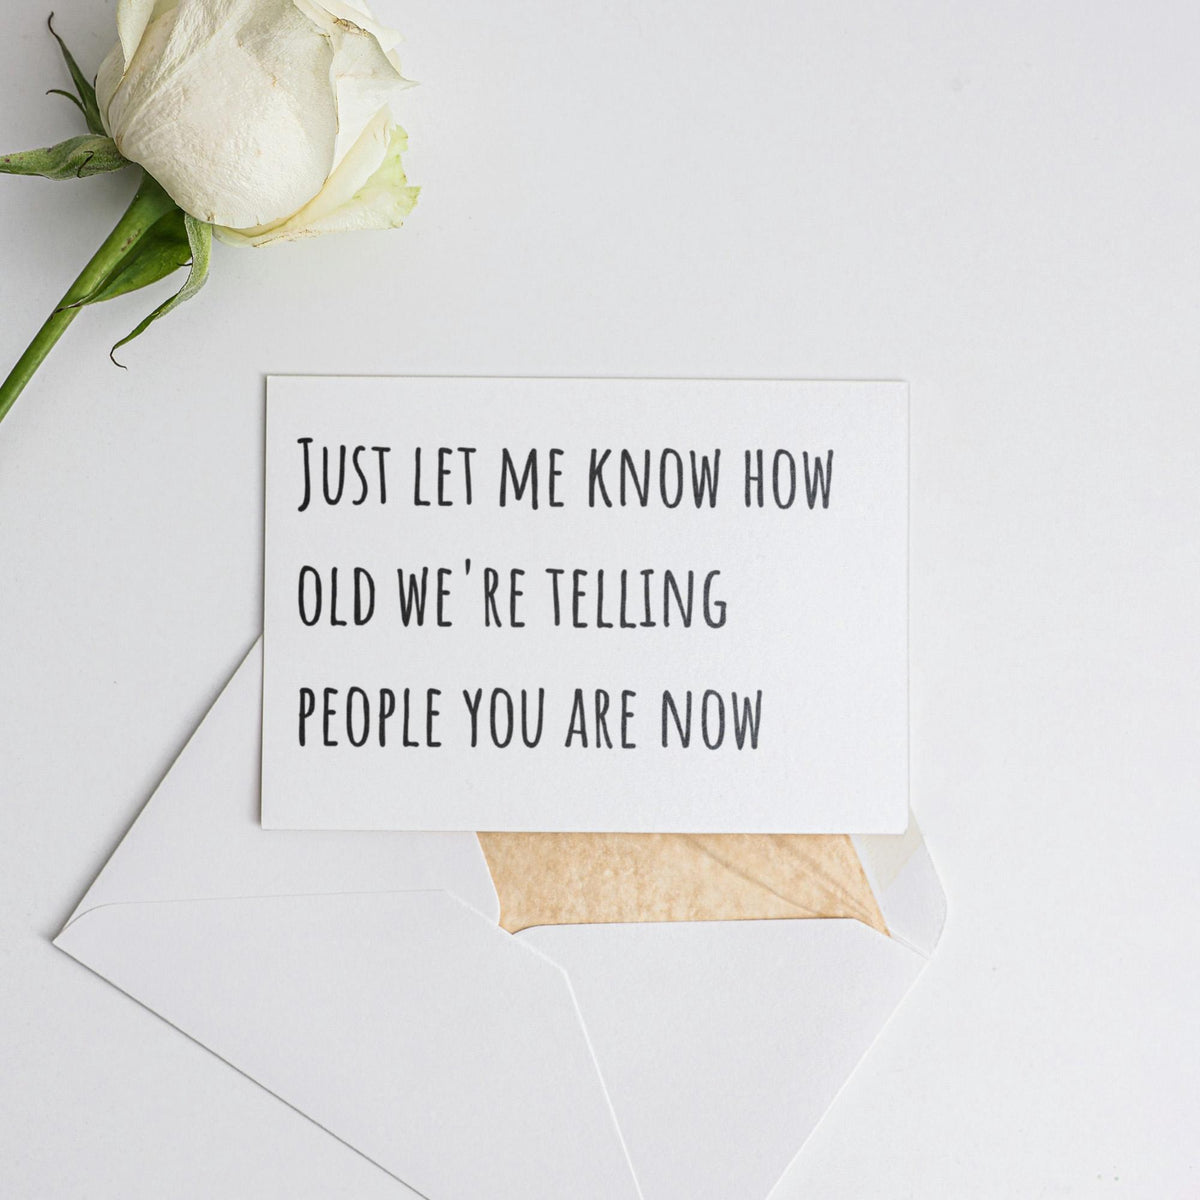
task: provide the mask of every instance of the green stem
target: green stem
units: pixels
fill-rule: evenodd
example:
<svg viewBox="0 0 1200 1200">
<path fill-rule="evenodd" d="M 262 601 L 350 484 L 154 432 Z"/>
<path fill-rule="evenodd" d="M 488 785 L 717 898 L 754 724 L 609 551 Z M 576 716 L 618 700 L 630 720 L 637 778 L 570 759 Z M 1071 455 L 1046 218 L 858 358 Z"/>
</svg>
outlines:
<svg viewBox="0 0 1200 1200">
<path fill-rule="evenodd" d="M 80 310 L 79 302 L 88 296 L 115 270 L 149 228 L 171 207 L 173 202 L 153 179 L 145 175 L 129 207 L 112 232 L 73 283 L 0 386 L 0 421 L 6 415 L 31 378 Z"/>
</svg>

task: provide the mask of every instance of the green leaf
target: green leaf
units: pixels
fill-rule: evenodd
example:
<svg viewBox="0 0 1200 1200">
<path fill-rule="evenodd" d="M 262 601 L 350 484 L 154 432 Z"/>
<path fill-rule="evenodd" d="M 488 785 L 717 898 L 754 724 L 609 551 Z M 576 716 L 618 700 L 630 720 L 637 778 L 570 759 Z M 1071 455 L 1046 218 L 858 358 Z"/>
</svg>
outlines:
<svg viewBox="0 0 1200 1200">
<path fill-rule="evenodd" d="M 64 95 L 76 102 L 83 114 L 89 131 L 96 135 L 103 135 L 105 131 L 101 119 L 95 89 L 83 74 L 76 61 L 63 40 L 53 28 L 53 13 L 51 13 L 47 23 L 50 31 L 58 43 L 74 85 L 78 94 L 78 100 L 69 94 L 58 89 L 51 89 L 58 94 Z"/>
<path fill-rule="evenodd" d="M 185 215 L 177 208 L 173 208 L 160 218 L 142 235 L 129 252 L 93 290 L 64 307 L 78 308 L 103 302 L 153 284 L 190 262 L 193 256 L 187 232 Z"/>
<path fill-rule="evenodd" d="M 112 139 L 105 136 L 83 135 L 65 141 L 52 147 L 0 156 L 0 173 L 39 176 L 54 180 L 76 179 L 121 169 L 131 164 L 120 153 Z"/>
<path fill-rule="evenodd" d="M 191 269 L 187 279 L 181 289 L 147 316 L 133 331 L 114 345 L 110 354 L 115 363 L 115 351 L 142 334 L 153 322 L 166 315 L 197 294 L 207 280 L 211 258 L 212 226 L 184 213 L 184 224 L 191 253 Z"/>
</svg>

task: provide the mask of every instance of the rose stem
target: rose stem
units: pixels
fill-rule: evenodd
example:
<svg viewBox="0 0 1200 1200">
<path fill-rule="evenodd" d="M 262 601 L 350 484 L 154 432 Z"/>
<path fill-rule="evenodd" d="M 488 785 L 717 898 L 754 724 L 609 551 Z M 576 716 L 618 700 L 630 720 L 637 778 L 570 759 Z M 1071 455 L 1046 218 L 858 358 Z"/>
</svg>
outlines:
<svg viewBox="0 0 1200 1200">
<path fill-rule="evenodd" d="M 116 226 L 65 294 L 51 315 L 42 326 L 0 387 L 0 421 L 5 416 L 45 358 L 81 309 L 74 306 L 103 283 L 152 225 L 171 208 L 173 203 L 159 185 L 148 176 L 144 177 L 129 207 Z"/>
</svg>

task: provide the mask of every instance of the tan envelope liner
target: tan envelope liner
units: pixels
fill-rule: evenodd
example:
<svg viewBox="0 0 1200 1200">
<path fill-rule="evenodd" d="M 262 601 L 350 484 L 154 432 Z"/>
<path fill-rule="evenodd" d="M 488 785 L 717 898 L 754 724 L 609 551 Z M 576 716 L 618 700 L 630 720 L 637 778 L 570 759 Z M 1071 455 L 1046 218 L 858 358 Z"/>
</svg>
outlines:
<svg viewBox="0 0 1200 1200">
<path fill-rule="evenodd" d="M 856 919 L 887 935 L 887 927 L 851 840 L 847 835 L 753 835 L 482 833 L 478 835 L 501 905 L 501 926 L 512 933 L 539 925 L 840 917 Z"/>
</svg>

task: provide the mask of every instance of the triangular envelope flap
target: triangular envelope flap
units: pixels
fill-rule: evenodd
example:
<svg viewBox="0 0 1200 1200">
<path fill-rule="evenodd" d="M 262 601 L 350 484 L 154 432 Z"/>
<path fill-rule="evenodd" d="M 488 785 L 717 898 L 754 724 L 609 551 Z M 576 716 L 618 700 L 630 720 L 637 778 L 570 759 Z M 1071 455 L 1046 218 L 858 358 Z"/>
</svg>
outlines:
<svg viewBox="0 0 1200 1200">
<path fill-rule="evenodd" d="M 922 967 L 923 956 L 851 920 L 782 920 L 688 924 L 604 925 L 541 927 L 516 935 L 566 968 L 646 1200 L 762 1200 L 776 1183 Z"/>
<path fill-rule="evenodd" d="M 639 1193 L 564 972 L 444 893 L 398 893 L 107 905 L 82 914 L 57 940 L 62 948 L 419 1192 L 436 1200 L 632 1200 Z"/>
<path fill-rule="evenodd" d="M 900 835 L 857 835 L 852 839 L 890 933 L 894 937 L 928 958 L 932 955 L 944 926 L 947 910 L 946 898 L 916 819 L 910 811 L 908 831 Z"/>
<path fill-rule="evenodd" d="M 475 835 L 263 831 L 259 822 L 262 666 L 262 639 L 252 648 L 75 911 L 73 917 L 98 905 L 115 902 L 290 894 L 447 889 L 496 922 L 500 905 Z"/>
</svg>

